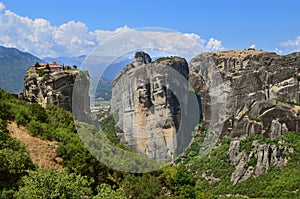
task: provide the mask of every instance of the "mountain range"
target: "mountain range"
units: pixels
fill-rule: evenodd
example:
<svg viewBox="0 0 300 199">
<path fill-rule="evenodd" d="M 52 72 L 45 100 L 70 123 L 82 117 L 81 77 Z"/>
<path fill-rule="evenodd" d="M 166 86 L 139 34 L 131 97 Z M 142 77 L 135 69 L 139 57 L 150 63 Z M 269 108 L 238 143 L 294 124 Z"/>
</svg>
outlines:
<svg viewBox="0 0 300 199">
<path fill-rule="evenodd" d="M 86 57 L 86 55 L 82 55 L 77 57 L 56 57 L 54 58 L 50 57 L 40 58 L 29 53 L 21 51 L 15 48 L 8 48 L 0 45 L 0 87 L 7 91 L 11 93 L 19 93 L 23 91 L 24 78 L 26 71 L 29 66 L 33 65 L 37 62 L 42 63 L 50 63 L 54 61 L 61 65 L 68 65 L 70 66 L 77 65 L 80 70 L 82 64 Z M 100 81 L 97 90 L 100 94 L 96 95 L 101 97 L 103 92 L 101 88 L 105 87 L 105 94 L 109 84 L 123 68 L 127 64 L 131 62 L 131 58 L 123 58 L 125 57 L 118 59 L 109 65 L 107 69 L 103 73 L 102 77 L 93 77 L 93 71 L 89 71 L 92 78 L 103 79 L 106 81 Z M 103 86 L 102 84 L 106 84 Z"/>
<path fill-rule="evenodd" d="M 0 47 L 0 88 L 2 88 L 9 92 L 14 93 L 18 93 L 22 91 L 23 87 L 24 77 L 26 73 L 26 69 L 30 66 L 35 64 L 37 62 L 44 62 L 43 60 L 31 54 L 25 52 L 21 52 L 21 51 L 15 48 L 8 48 L 1 46 Z"/>
<path fill-rule="evenodd" d="M 70 66 L 77 65 L 79 68 L 86 57 L 86 55 L 80 55 L 82 56 L 72 57 L 55 57 L 57 58 L 47 57 L 43 58 L 44 61 L 48 63 L 50 63 L 54 61 L 61 65 Z"/>
</svg>

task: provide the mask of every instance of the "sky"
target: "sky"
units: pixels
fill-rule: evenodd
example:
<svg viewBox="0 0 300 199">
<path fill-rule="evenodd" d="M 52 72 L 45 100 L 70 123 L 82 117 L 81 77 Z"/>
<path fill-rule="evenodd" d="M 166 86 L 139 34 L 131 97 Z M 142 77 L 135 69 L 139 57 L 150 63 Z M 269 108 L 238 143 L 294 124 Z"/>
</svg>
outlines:
<svg viewBox="0 0 300 199">
<path fill-rule="evenodd" d="M 106 39 L 121 32 L 137 28 L 150 27 L 168 28 L 182 33 L 189 37 L 198 41 L 206 51 L 216 51 L 234 49 L 243 49 L 251 47 L 268 51 L 273 51 L 283 55 L 300 50 L 300 1 L 294 0 L 279 1 L 275 0 L 271 1 L 266 0 L 262 1 L 209 0 L 205 1 L 189 0 L 182 1 L 176 0 L 169 1 L 159 0 L 146 1 L 88 0 L 58 0 L 28 0 L 24 1 L 10 0 L 0 0 L 0 45 L 17 48 L 40 57 L 77 56 L 88 53 Z"/>
</svg>

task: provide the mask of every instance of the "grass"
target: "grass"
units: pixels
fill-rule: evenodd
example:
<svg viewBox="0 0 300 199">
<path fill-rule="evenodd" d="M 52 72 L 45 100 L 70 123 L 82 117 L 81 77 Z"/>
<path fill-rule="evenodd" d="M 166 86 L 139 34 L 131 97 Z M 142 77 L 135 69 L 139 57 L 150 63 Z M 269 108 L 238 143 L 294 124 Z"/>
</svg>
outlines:
<svg viewBox="0 0 300 199">
<path fill-rule="evenodd" d="M 257 121 L 255 122 L 260 122 L 261 121 L 260 118 L 254 117 L 250 115 L 248 117 L 249 120 Z"/>
<path fill-rule="evenodd" d="M 293 105 L 300 106 L 300 103 L 292 102 L 294 101 L 289 101 L 283 98 L 277 98 L 276 101 L 288 104 Z"/>
<path fill-rule="evenodd" d="M 57 145 L 57 142 L 52 142 L 43 140 L 37 137 L 34 137 L 30 135 L 27 129 L 23 127 L 19 127 L 14 123 L 8 123 L 7 129 L 11 132 L 12 137 L 17 139 L 19 140 L 27 146 L 27 149 L 29 153 L 30 158 L 32 159 L 33 163 L 37 164 L 40 168 L 53 168 L 61 170 L 63 167 L 53 160 L 56 156 L 56 150 L 53 146 Z"/>
</svg>

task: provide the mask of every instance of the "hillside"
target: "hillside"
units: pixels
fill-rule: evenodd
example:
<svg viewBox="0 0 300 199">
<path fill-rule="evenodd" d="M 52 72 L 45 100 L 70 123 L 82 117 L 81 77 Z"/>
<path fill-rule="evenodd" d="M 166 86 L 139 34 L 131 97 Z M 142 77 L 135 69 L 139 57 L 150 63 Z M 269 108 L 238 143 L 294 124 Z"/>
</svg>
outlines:
<svg viewBox="0 0 300 199">
<path fill-rule="evenodd" d="M 77 196 L 82 194 L 90 198 L 187 198 L 299 198 L 300 179 L 299 160 L 300 142 L 299 133 L 287 133 L 272 140 L 258 136 L 240 141 L 240 152 L 250 155 L 256 150 L 252 143 L 258 143 L 262 146 L 266 145 L 292 148 L 292 151 L 285 151 L 277 157 L 286 160 L 285 165 L 276 166 L 271 163 L 267 173 L 257 176 L 252 176 L 247 180 L 234 185 L 230 180 L 235 169 L 229 150 L 232 146 L 230 139 L 226 138 L 212 151 L 206 156 L 199 156 L 204 139 L 208 132 L 202 124 L 198 126 L 193 143 L 180 158 L 170 165 L 160 170 L 142 174 L 132 174 L 111 169 L 97 161 L 83 146 L 78 136 L 74 131 L 72 115 L 62 109 L 52 107 L 42 108 L 37 104 L 27 104 L 15 99 L 1 90 L 0 95 L 1 120 L 0 131 L 1 138 L 0 145 L 0 159 L 2 163 L 0 171 L 0 194 L 2 198 L 13 196 L 20 198 L 42 197 L 49 198 L 57 195 L 61 197 L 71 194 L 70 198 L 78 198 Z M 37 153 L 46 153 L 40 156 L 40 163 L 49 160 L 47 156 L 49 149 L 46 143 L 54 143 L 49 140 L 56 140 L 58 144 L 57 155 L 63 159 L 62 164 L 66 173 L 46 169 L 49 165 L 41 169 L 30 167 L 30 157 L 35 164 L 36 149 L 43 149 Z M 9 118 L 25 126 L 28 130 L 9 122 L 7 128 L 12 132 L 11 136 L 17 138 L 27 145 L 28 157 L 25 150 L 19 147 L 20 143 L 4 133 L 5 119 Z M 108 135 L 115 135 L 113 122 L 109 118 L 102 123 L 103 128 Z M 258 157 L 253 156 L 246 166 L 255 166 L 259 161 Z M 29 146 L 30 140 L 36 142 Z M 9 109 L 2 109 L 8 106 L 12 107 Z M 27 172 L 28 168 L 32 171 Z"/>
<path fill-rule="evenodd" d="M 183 58 L 176 57 L 162 58 L 153 62 L 144 52 L 139 54 L 133 63 L 127 65 L 114 82 L 113 107 L 121 117 L 110 116 L 101 121 L 102 135 L 97 137 L 96 128 L 83 122 L 74 121 L 72 113 L 50 103 L 43 104 L 44 107 L 36 103 L 24 103 L 0 89 L 0 159 L 2 163 L 0 169 L 0 198 L 7 198 L 139 198 L 300 198 L 300 137 L 298 126 L 300 109 L 298 83 L 299 53 L 282 56 L 267 52 L 250 50 L 252 51 L 225 51 L 217 53 L 205 53 L 195 57 L 188 66 Z M 204 70 L 198 63 L 208 58 L 218 68 L 225 83 L 226 101 L 223 131 L 213 131 L 208 123 L 212 121 L 208 116 L 213 115 L 222 108 L 219 101 L 209 101 L 213 95 L 200 95 L 205 97 L 202 104 L 205 119 L 195 126 L 189 118 L 196 118 L 194 114 L 188 114 L 187 120 L 178 117 L 178 104 L 175 97 L 163 87 L 164 73 L 158 75 L 159 70 L 154 73 L 148 73 L 146 67 L 164 69 L 163 65 L 169 65 L 180 72 L 189 81 L 196 91 L 189 89 L 189 94 L 209 94 L 199 76 L 203 72 L 203 77 L 213 79 L 214 71 Z M 140 162 L 134 148 L 129 149 L 127 143 L 138 144 L 148 150 L 148 154 L 156 150 L 164 149 L 174 142 L 170 139 L 163 143 L 153 139 L 144 146 L 142 139 L 135 141 L 136 137 L 121 132 L 119 128 L 115 128 L 118 121 L 122 121 L 129 130 L 131 125 L 139 125 L 138 128 L 146 127 L 143 133 L 160 131 L 158 135 L 166 135 L 175 131 L 166 131 L 171 128 L 176 129 L 181 120 L 193 126 L 192 142 L 165 167 L 146 173 L 123 172 L 110 167 L 99 161 L 103 157 L 107 162 L 119 164 L 129 171 L 135 171 L 137 166 L 147 167 L 147 161 Z M 53 157 L 58 157 L 64 172 L 49 169 L 44 163 L 52 164 Z M 115 158 L 119 149 L 131 155 L 129 159 Z M 137 90 L 123 89 L 127 82 L 134 82 L 139 86 Z M 168 119 L 165 123 L 159 118 L 164 108 L 168 109 Z M 188 108 L 194 109 L 199 102 L 187 100 Z M 110 150 L 107 139 L 103 140 L 103 134 L 117 147 Z M 135 123 L 129 120 L 126 114 L 137 115 Z M 55 143 L 57 152 L 47 144 Z M 208 109 L 209 105 L 215 105 L 218 109 Z M 141 81 L 150 76 L 149 83 Z M 165 132 L 158 128 L 162 122 Z M 81 139 L 81 129 L 86 136 Z M 94 156 L 98 151 L 101 157 Z M 184 89 L 182 82 L 179 88 Z M 187 111 L 180 105 L 181 110 Z M 215 143 L 215 136 L 219 138 Z M 149 156 L 155 158 L 159 156 Z"/>
<path fill-rule="evenodd" d="M 36 62 L 43 63 L 44 61 L 35 56 L 28 53 L 22 52 L 15 48 L 8 48 L 1 46 L 0 47 L 0 88 L 4 89 L 9 92 L 14 93 L 18 93 L 22 91 L 23 89 L 23 82 L 26 71 L 28 67 L 35 64 Z"/>
<path fill-rule="evenodd" d="M 38 165 L 41 168 L 53 168 L 57 170 L 61 170 L 62 166 L 58 163 L 61 161 L 57 156 L 56 158 L 56 150 L 58 147 L 56 142 L 47 141 L 37 137 L 33 137 L 28 131 L 26 128 L 19 126 L 15 123 L 14 122 L 12 123 L 8 123 L 7 125 L 7 129 L 11 134 L 11 138 L 15 138 L 25 144 L 29 153 L 30 158 L 31 158 L 33 163 Z"/>
</svg>

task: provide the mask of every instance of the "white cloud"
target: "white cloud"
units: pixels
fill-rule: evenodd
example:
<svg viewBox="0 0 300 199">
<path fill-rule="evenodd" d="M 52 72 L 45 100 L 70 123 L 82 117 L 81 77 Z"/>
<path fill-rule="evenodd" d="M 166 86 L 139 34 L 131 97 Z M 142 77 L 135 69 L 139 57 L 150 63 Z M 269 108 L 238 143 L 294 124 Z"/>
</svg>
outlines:
<svg viewBox="0 0 300 199">
<path fill-rule="evenodd" d="M 298 36 L 294 39 L 293 40 L 289 40 L 279 43 L 280 47 L 281 48 L 275 48 L 275 52 L 279 54 L 288 54 L 294 52 L 300 51 L 300 36 Z"/>
<path fill-rule="evenodd" d="M 294 47 L 299 48 L 300 46 L 300 36 L 296 37 L 294 40 L 290 40 L 280 43 L 281 46 L 286 47 Z"/>
<path fill-rule="evenodd" d="M 194 33 L 185 33 L 184 36 L 185 36 L 196 41 L 201 45 L 205 45 L 206 41 L 203 39 L 198 35 Z"/>
<path fill-rule="evenodd" d="M 207 41 L 206 49 L 209 51 L 220 51 L 224 50 L 224 48 L 221 41 L 214 38 L 210 38 L 208 42 Z"/>
<path fill-rule="evenodd" d="M 274 48 L 276 49 L 274 51 L 278 54 L 283 54 L 283 51 L 278 48 Z"/>
<path fill-rule="evenodd" d="M 5 5 L 1 2 L 0 3 L 0 12 L 5 9 Z"/>
<path fill-rule="evenodd" d="M 255 43 L 254 45 L 253 43 L 252 46 L 251 44 L 249 48 L 251 48 L 255 49 L 256 47 Z"/>
<path fill-rule="evenodd" d="M 34 19 L 18 15 L 11 11 L 6 9 L 4 4 L 0 2 L 0 45 L 18 48 L 18 49 L 32 53 L 40 57 L 73 56 L 78 56 L 84 54 L 88 54 L 97 46 L 112 36 L 132 30 L 132 29 L 125 25 L 112 31 L 108 30 L 101 30 L 89 31 L 87 25 L 81 22 L 70 21 L 58 27 L 52 25 L 48 20 L 40 18 Z M 176 43 L 170 43 L 168 39 L 170 37 L 175 37 L 173 32 L 150 32 L 144 34 L 152 35 L 153 40 L 149 43 L 149 47 L 155 47 L 160 44 L 164 44 L 164 46 L 168 46 L 170 51 L 175 48 L 178 49 L 178 46 L 182 45 L 182 51 L 183 51 L 194 46 L 183 46 L 184 41 L 180 40 L 176 41 Z M 224 48 L 219 40 L 212 38 L 207 42 L 197 34 L 193 33 L 187 33 L 183 35 L 195 41 L 202 47 L 199 51 L 216 51 L 223 50 Z"/>
</svg>

